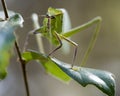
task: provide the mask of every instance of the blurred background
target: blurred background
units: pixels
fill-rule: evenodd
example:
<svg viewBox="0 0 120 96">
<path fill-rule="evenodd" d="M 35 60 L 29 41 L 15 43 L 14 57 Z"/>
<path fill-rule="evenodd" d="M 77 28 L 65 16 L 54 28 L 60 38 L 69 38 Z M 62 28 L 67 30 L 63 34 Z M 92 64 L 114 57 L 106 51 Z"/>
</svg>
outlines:
<svg viewBox="0 0 120 96">
<path fill-rule="evenodd" d="M 36 13 L 40 15 L 44 15 L 47 11 L 48 7 L 63 8 L 67 9 L 71 19 L 72 25 L 72 27 L 74 27 L 82 24 L 92 19 L 97 16 L 101 16 L 103 20 L 102 21 L 101 30 L 94 48 L 88 60 L 86 65 L 83 66 L 93 68 L 104 70 L 112 72 L 115 76 L 116 84 L 116 96 L 120 96 L 120 87 L 119 89 L 120 83 L 119 84 L 120 78 L 120 26 L 120 0 L 66 0 L 42 0 L 6 0 L 7 4 L 9 10 L 12 10 L 21 14 L 25 18 L 24 27 L 24 28 L 17 30 L 17 37 L 21 50 L 24 44 L 26 35 L 29 31 L 33 29 L 32 22 L 30 18 L 32 13 Z M 49 75 L 45 73 L 45 71 L 41 65 L 33 61 L 27 65 L 27 75 L 29 80 L 30 92 L 31 96 L 107 96 L 95 87 L 91 85 L 89 85 L 85 88 L 80 85 L 76 82 L 72 80 L 69 85 L 67 85 L 55 79 Z M 16 51 L 14 55 L 11 59 L 11 61 L 8 70 L 8 75 L 6 79 L 0 82 L 0 96 L 25 96 L 25 91 L 22 74 L 21 70 L 21 66 L 17 60 L 17 56 Z M 79 44 L 78 52 L 76 62 L 75 61 L 76 65 L 79 65 L 82 59 L 84 53 L 88 45 L 90 39 L 94 30 L 95 26 L 91 27 L 86 30 L 73 36 L 72 35 L 72 40 Z M 60 59 L 66 62 L 71 63 L 71 58 L 73 54 L 73 49 L 71 46 L 71 53 L 67 55 L 61 52 L 61 50 L 55 53 L 55 57 Z M 35 36 L 30 36 L 28 49 L 32 49 L 37 50 L 37 48 Z M 45 39 L 43 38 L 44 47 L 46 51 L 46 55 L 49 51 L 49 42 Z M 42 24 L 42 18 L 40 18 L 40 24 Z M 2 5 L 0 5 L 0 9 L 2 10 Z"/>
</svg>

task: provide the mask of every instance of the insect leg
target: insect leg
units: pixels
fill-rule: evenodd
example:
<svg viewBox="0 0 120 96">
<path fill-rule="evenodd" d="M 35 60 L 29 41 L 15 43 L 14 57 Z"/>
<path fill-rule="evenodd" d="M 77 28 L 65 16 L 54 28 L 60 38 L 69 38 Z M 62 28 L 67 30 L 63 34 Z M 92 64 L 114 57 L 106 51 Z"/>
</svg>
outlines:
<svg viewBox="0 0 120 96">
<path fill-rule="evenodd" d="M 55 35 L 59 43 L 59 46 L 54 49 L 53 51 L 48 54 L 48 56 L 49 56 L 62 47 L 62 42 L 60 37 L 59 34 L 58 35 L 56 31 L 55 34 Z"/>
<path fill-rule="evenodd" d="M 26 35 L 25 41 L 23 47 L 23 52 L 25 52 L 27 48 L 29 38 L 31 34 L 31 32 L 28 32 L 27 37 Z"/>
<path fill-rule="evenodd" d="M 76 57 L 78 48 L 78 44 L 71 40 L 62 35 L 60 35 L 61 38 L 65 40 L 71 44 L 75 47 L 73 58 L 72 64 L 71 67 L 73 67 Z"/>
<path fill-rule="evenodd" d="M 84 66 L 82 65 L 86 64 L 88 58 L 93 48 L 98 36 L 99 32 L 102 19 L 102 18 L 98 16 L 99 17 L 97 17 L 82 25 L 75 28 L 74 28 L 68 32 L 63 33 L 62 35 L 66 37 L 69 37 L 79 32 L 81 32 L 86 29 L 94 25 L 96 25 L 96 27 L 92 37 L 89 44 L 87 49 L 84 55 L 81 63 L 80 66 Z"/>
</svg>

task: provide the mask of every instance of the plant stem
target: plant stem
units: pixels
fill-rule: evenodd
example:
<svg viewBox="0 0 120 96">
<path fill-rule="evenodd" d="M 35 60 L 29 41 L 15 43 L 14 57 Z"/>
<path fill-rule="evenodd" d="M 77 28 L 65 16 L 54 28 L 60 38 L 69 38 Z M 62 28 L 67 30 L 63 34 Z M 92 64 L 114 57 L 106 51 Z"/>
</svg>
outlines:
<svg viewBox="0 0 120 96">
<path fill-rule="evenodd" d="M 21 56 L 21 54 L 19 48 L 19 47 L 16 41 L 15 40 L 15 45 L 18 55 L 21 65 L 23 74 L 24 81 L 25 85 L 26 91 L 27 96 L 30 96 L 29 88 L 28 83 L 26 71 L 26 65 L 24 61 Z"/>
<path fill-rule="evenodd" d="M 17 41 L 15 41 L 15 46 L 19 59 L 19 60 L 21 64 L 23 75 L 24 82 L 25 84 L 26 92 L 26 96 L 30 96 L 29 88 L 28 83 L 26 71 L 26 65 L 24 60 L 22 59 L 21 54 Z M 1 0 L 4 12 L 5 16 L 5 20 L 9 18 L 7 10 L 7 4 L 6 6 L 5 0 Z"/>
<path fill-rule="evenodd" d="M 9 18 L 7 10 L 7 6 L 5 2 L 5 0 L 1 0 L 4 12 L 5 16 L 5 20 Z"/>
</svg>

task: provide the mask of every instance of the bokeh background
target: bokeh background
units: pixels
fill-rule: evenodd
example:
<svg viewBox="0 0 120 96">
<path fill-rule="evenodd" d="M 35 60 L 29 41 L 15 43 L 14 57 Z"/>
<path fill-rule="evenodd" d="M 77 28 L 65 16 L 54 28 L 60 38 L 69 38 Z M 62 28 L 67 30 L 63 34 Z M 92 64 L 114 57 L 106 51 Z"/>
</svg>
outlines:
<svg viewBox="0 0 120 96">
<path fill-rule="evenodd" d="M 120 50 L 120 0 L 6 0 L 7 4 L 9 10 L 12 10 L 22 14 L 22 15 L 25 19 L 24 26 L 24 28 L 20 29 L 16 32 L 21 50 L 24 44 L 26 35 L 29 31 L 33 29 L 32 23 L 30 17 L 32 13 L 37 13 L 41 15 L 45 14 L 48 8 L 48 7 L 63 8 L 67 9 L 69 13 L 73 27 L 80 25 L 88 21 L 97 16 L 101 16 L 103 20 L 102 23 L 100 33 L 94 48 L 89 58 L 87 64 L 83 66 L 93 68 L 100 69 L 112 72 L 115 76 L 116 84 L 116 96 L 120 96 L 120 87 L 119 89 L 120 83 Z M 27 65 L 27 73 L 29 81 L 30 91 L 31 96 L 107 96 L 95 87 L 91 85 L 89 85 L 85 88 L 80 85 L 74 81 L 73 81 L 68 85 L 65 84 L 55 79 L 49 75 L 45 73 L 45 71 L 40 64 L 37 63 L 33 61 Z M 25 94 L 25 90 L 22 76 L 21 67 L 18 61 L 17 62 L 16 51 L 14 55 L 11 59 L 11 61 L 8 70 L 8 75 L 6 79 L 0 82 L 0 96 L 26 96 Z M 79 65 L 82 59 L 84 53 L 87 47 L 93 31 L 95 27 L 91 27 L 84 31 L 73 36 L 72 40 L 79 44 L 78 52 L 76 61 L 76 65 Z M 60 51 L 56 52 L 55 57 L 60 59 L 66 62 L 71 63 L 71 58 L 73 54 L 72 47 L 71 48 L 71 53 L 67 55 L 66 55 Z M 30 36 L 28 49 L 32 49 L 37 50 L 37 48 L 35 36 Z M 44 47 L 47 54 L 49 51 L 49 42 L 45 39 L 43 37 Z M 0 5 L 0 9 L 2 10 L 2 5 Z M 40 17 L 40 19 L 40 24 L 42 21 Z"/>
</svg>

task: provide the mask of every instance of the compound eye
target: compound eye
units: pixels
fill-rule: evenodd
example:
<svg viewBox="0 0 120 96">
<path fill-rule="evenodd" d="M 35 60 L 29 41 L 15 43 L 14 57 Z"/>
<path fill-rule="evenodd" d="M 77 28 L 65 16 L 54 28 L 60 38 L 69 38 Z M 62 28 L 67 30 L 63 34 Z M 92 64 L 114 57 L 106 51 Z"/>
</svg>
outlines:
<svg viewBox="0 0 120 96">
<path fill-rule="evenodd" d="M 47 13 L 45 16 L 46 18 L 50 18 L 50 17 Z"/>
<path fill-rule="evenodd" d="M 55 19 L 55 16 L 51 16 L 47 14 L 46 13 L 46 18 Z"/>
<path fill-rule="evenodd" d="M 55 16 L 51 16 L 51 19 L 55 19 Z"/>
</svg>

